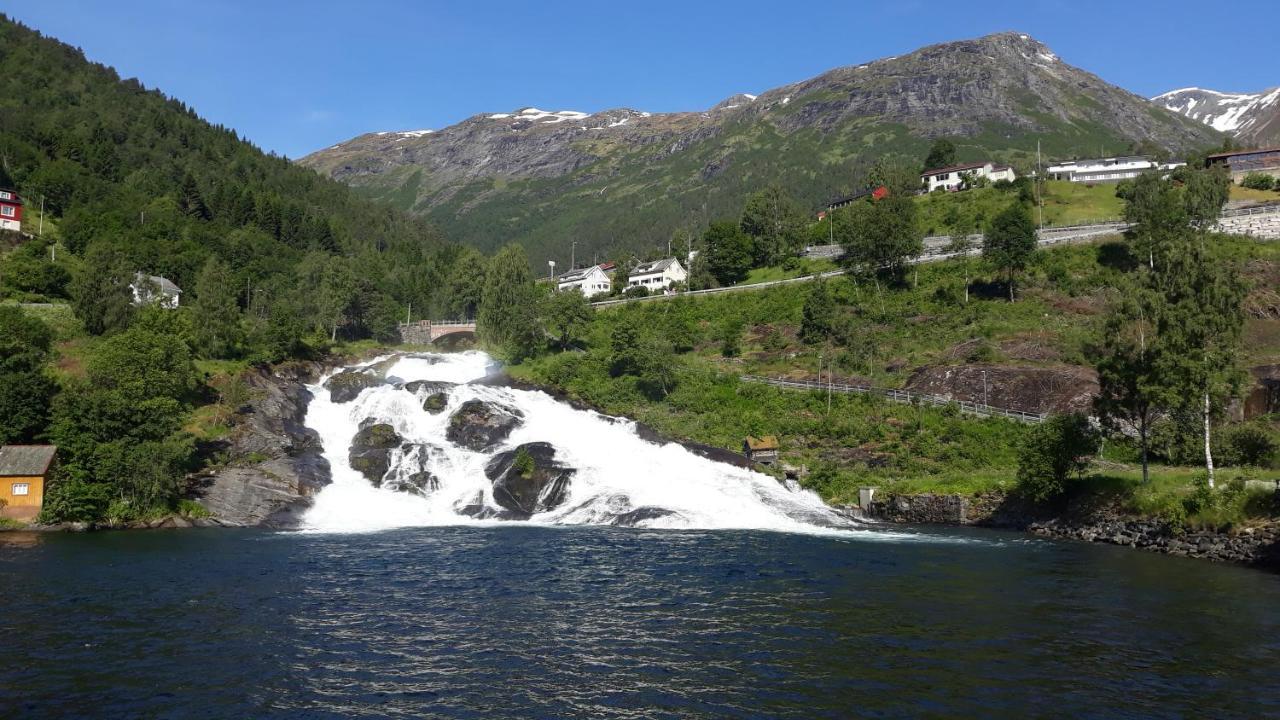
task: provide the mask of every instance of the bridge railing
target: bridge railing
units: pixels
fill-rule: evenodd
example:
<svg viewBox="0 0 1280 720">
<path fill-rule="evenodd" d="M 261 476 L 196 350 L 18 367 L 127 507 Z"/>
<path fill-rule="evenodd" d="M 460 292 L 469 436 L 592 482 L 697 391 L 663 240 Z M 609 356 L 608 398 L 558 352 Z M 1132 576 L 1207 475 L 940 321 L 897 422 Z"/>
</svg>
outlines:
<svg viewBox="0 0 1280 720">
<path fill-rule="evenodd" d="M 889 388 L 880 388 L 864 385 L 838 383 L 824 383 L 816 381 L 802 381 L 749 375 L 739 376 L 742 381 L 768 385 L 789 389 L 827 391 L 845 394 L 864 394 L 881 396 L 891 401 L 909 404 L 919 404 L 935 406 L 954 406 L 965 413 L 989 417 L 1002 417 L 1026 423 L 1035 424 L 1041 423 L 1047 418 L 1046 414 L 1007 409 L 969 401 L 957 400 L 948 397 Z"/>
</svg>

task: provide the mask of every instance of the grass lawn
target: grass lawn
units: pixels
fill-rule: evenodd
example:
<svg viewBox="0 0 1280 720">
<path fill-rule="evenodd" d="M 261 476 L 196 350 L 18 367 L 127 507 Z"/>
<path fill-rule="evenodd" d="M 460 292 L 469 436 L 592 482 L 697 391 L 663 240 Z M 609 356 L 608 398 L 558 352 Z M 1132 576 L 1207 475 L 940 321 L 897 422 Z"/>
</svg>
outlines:
<svg viewBox="0 0 1280 720">
<path fill-rule="evenodd" d="M 747 278 L 738 285 L 758 284 L 759 283 L 790 279 L 826 272 L 838 269 L 837 265 L 832 261 L 827 259 L 799 259 L 799 263 L 793 268 L 788 270 L 781 266 L 774 266 L 752 269 Z"/>
<path fill-rule="evenodd" d="M 1115 196 L 1116 184 L 1089 185 L 1062 181 L 1047 181 L 1044 202 L 1044 221 L 1047 226 L 1063 226 L 1118 219 L 1123 216 L 1123 202 Z M 932 193 L 920 196 L 917 200 L 922 225 L 927 235 L 942 235 L 951 234 L 952 223 L 959 217 L 966 215 L 974 218 L 978 229 L 1018 198 L 1015 190 L 998 190 L 992 187 L 949 193 Z M 1034 217 L 1039 220 L 1037 210 Z"/>
<path fill-rule="evenodd" d="M 1237 201 L 1269 202 L 1280 201 L 1280 191 L 1274 191 L 1258 190 L 1247 188 L 1237 185 L 1232 185 L 1230 192 L 1230 201 Z"/>
</svg>

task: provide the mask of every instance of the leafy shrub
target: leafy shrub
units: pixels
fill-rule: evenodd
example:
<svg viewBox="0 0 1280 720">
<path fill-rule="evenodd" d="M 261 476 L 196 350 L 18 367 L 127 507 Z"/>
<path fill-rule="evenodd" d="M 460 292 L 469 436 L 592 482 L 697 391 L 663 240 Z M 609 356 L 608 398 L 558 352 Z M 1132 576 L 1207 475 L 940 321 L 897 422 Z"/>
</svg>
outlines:
<svg viewBox="0 0 1280 720">
<path fill-rule="evenodd" d="M 1097 448 L 1097 435 L 1086 416 L 1078 414 L 1058 415 L 1033 428 L 1027 437 L 1019 453 L 1017 477 L 1019 493 L 1036 502 L 1052 502 L 1058 500 L 1066 493 L 1071 476 L 1081 476 Z"/>
<path fill-rule="evenodd" d="M 629 287 L 623 293 L 624 297 L 631 298 L 640 298 L 649 296 L 650 292 L 648 288 L 643 286 L 638 285 Z"/>
<path fill-rule="evenodd" d="M 1222 463 L 1230 465 L 1241 465 L 1261 467 L 1272 467 L 1276 460 L 1280 444 L 1274 434 L 1261 425 L 1252 423 L 1232 426 L 1220 431 L 1222 450 Z"/>
<path fill-rule="evenodd" d="M 516 456 L 513 461 L 513 468 L 519 476 L 526 479 L 532 477 L 536 468 L 535 461 L 525 448 L 521 447 L 517 452 Z"/>
<path fill-rule="evenodd" d="M 1276 179 L 1270 175 L 1263 173 L 1251 172 L 1246 175 L 1241 182 L 1241 185 L 1246 188 L 1258 190 L 1273 190 L 1276 186 Z"/>
</svg>

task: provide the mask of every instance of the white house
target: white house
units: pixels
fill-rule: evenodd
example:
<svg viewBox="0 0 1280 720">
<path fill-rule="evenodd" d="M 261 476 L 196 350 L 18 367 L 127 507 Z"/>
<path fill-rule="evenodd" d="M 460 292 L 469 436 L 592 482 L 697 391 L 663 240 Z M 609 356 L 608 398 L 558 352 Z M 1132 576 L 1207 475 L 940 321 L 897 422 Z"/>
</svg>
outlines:
<svg viewBox="0 0 1280 720">
<path fill-rule="evenodd" d="M 996 165 L 990 162 L 979 162 L 927 170 L 921 176 L 928 192 L 941 188 L 948 191 L 959 190 L 967 177 L 972 178 L 983 177 L 992 182 L 1007 180 L 1011 182 L 1016 179 L 1016 174 L 1010 166 Z"/>
<path fill-rule="evenodd" d="M 165 278 L 157 276 L 151 276 L 140 272 L 135 275 L 134 281 L 130 285 L 133 295 L 133 304 L 137 306 L 155 304 L 167 309 L 174 309 L 179 308 L 181 291 L 174 283 Z"/>
<path fill-rule="evenodd" d="M 612 288 L 612 281 L 601 265 L 594 265 L 588 268 L 573 270 L 562 275 L 558 279 L 558 290 L 564 291 L 576 288 L 580 289 L 584 296 L 588 298 L 602 294 L 608 294 Z"/>
<path fill-rule="evenodd" d="M 1131 179 L 1151 170 L 1157 169 L 1167 171 L 1185 165 L 1185 163 L 1159 163 L 1146 156 L 1116 156 L 1118 157 L 1077 160 L 1049 166 L 1046 171 L 1051 179 L 1083 183 L 1118 182 L 1122 180 Z"/>
<path fill-rule="evenodd" d="M 628 278 L 628 287 L 645 287 L 652 291 L 669 288 L 674 284 L 685 282 L 688 276 L 686 271 L 676 258 L 666 258 L 642 264 L 633 269 Z"/>
</svg>

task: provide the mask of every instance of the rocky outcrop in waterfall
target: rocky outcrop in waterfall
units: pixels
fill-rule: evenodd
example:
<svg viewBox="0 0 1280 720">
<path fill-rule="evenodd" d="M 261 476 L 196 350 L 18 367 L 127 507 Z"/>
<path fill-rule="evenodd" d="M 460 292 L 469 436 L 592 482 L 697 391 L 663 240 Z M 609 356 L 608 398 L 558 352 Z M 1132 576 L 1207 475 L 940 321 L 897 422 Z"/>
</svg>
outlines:
<svg viewBox="0 0 1280 720">
<path fill-rule="evenodd" d="M 514 449 L 494 455 L 486 467 L 485 474 L 493 482 L 493 497 L 495 502 L 507 511 L 526 518 L 536 513 L 554 509 L 563 504 L 568 494 L 570 480 L 577 471 L 555 461 L 556 451 L 554 447 L 544 442 L 522 444 Z"/>
<path fill-rule="evenodd" d="M 364 389 L 381 384 L 382 380 L 377 375 L 361 371 L 346 371 L 333 375 L 323 386 L 330 391 L 330 401 L 338 404 L 349 402 L 357 398 Z"/>
<path fill-rule="evenodd" d="M 448 402 L 449 392 L 456 384 L 440 381 L 414 381 L 402 385 L 404 389 L 422 400 L 423 409 L 432 414 L 438 414 L 446 409 Z"/>
<path fill-rule="evenodd" d="M 403 439 L 390 424 L 380 423 L 368 419 L 362 423 L 360 429 L 351 441 L 348 458 L 351 468 L 359 472 L 376 486 L 380 486 L 391 464 L 391 451 L 401 446 Z"/>
<path fill-rule="evenodd" d="M 451 442 L 474 451 L 481 452 L 491 449 L 504 440 L 518 427 L 523 417 L 523 413 L 515 408 L 495 403 L 478 400 L 470 400 L 462 405 L 451 418 L 446 435 Z"/>
<path fill-rule="evenodd" d="M 222 464 L 190 479 L 189 495 L 225 524 L 250 526 L 293 527 L 299 524 L 301 514 L 310 506 L 314 495 L 331 481 L 329 463 L 323 458 L 319 434 L 303 425 L 312 396 L 304 384 L 318 373 L 318 365 L 292 363 L 272 369 L 253 369 L 243 378 L 252 398 L 234 418 L 232 434 L 221 449 L 228 459 Z"/>
</svg>

